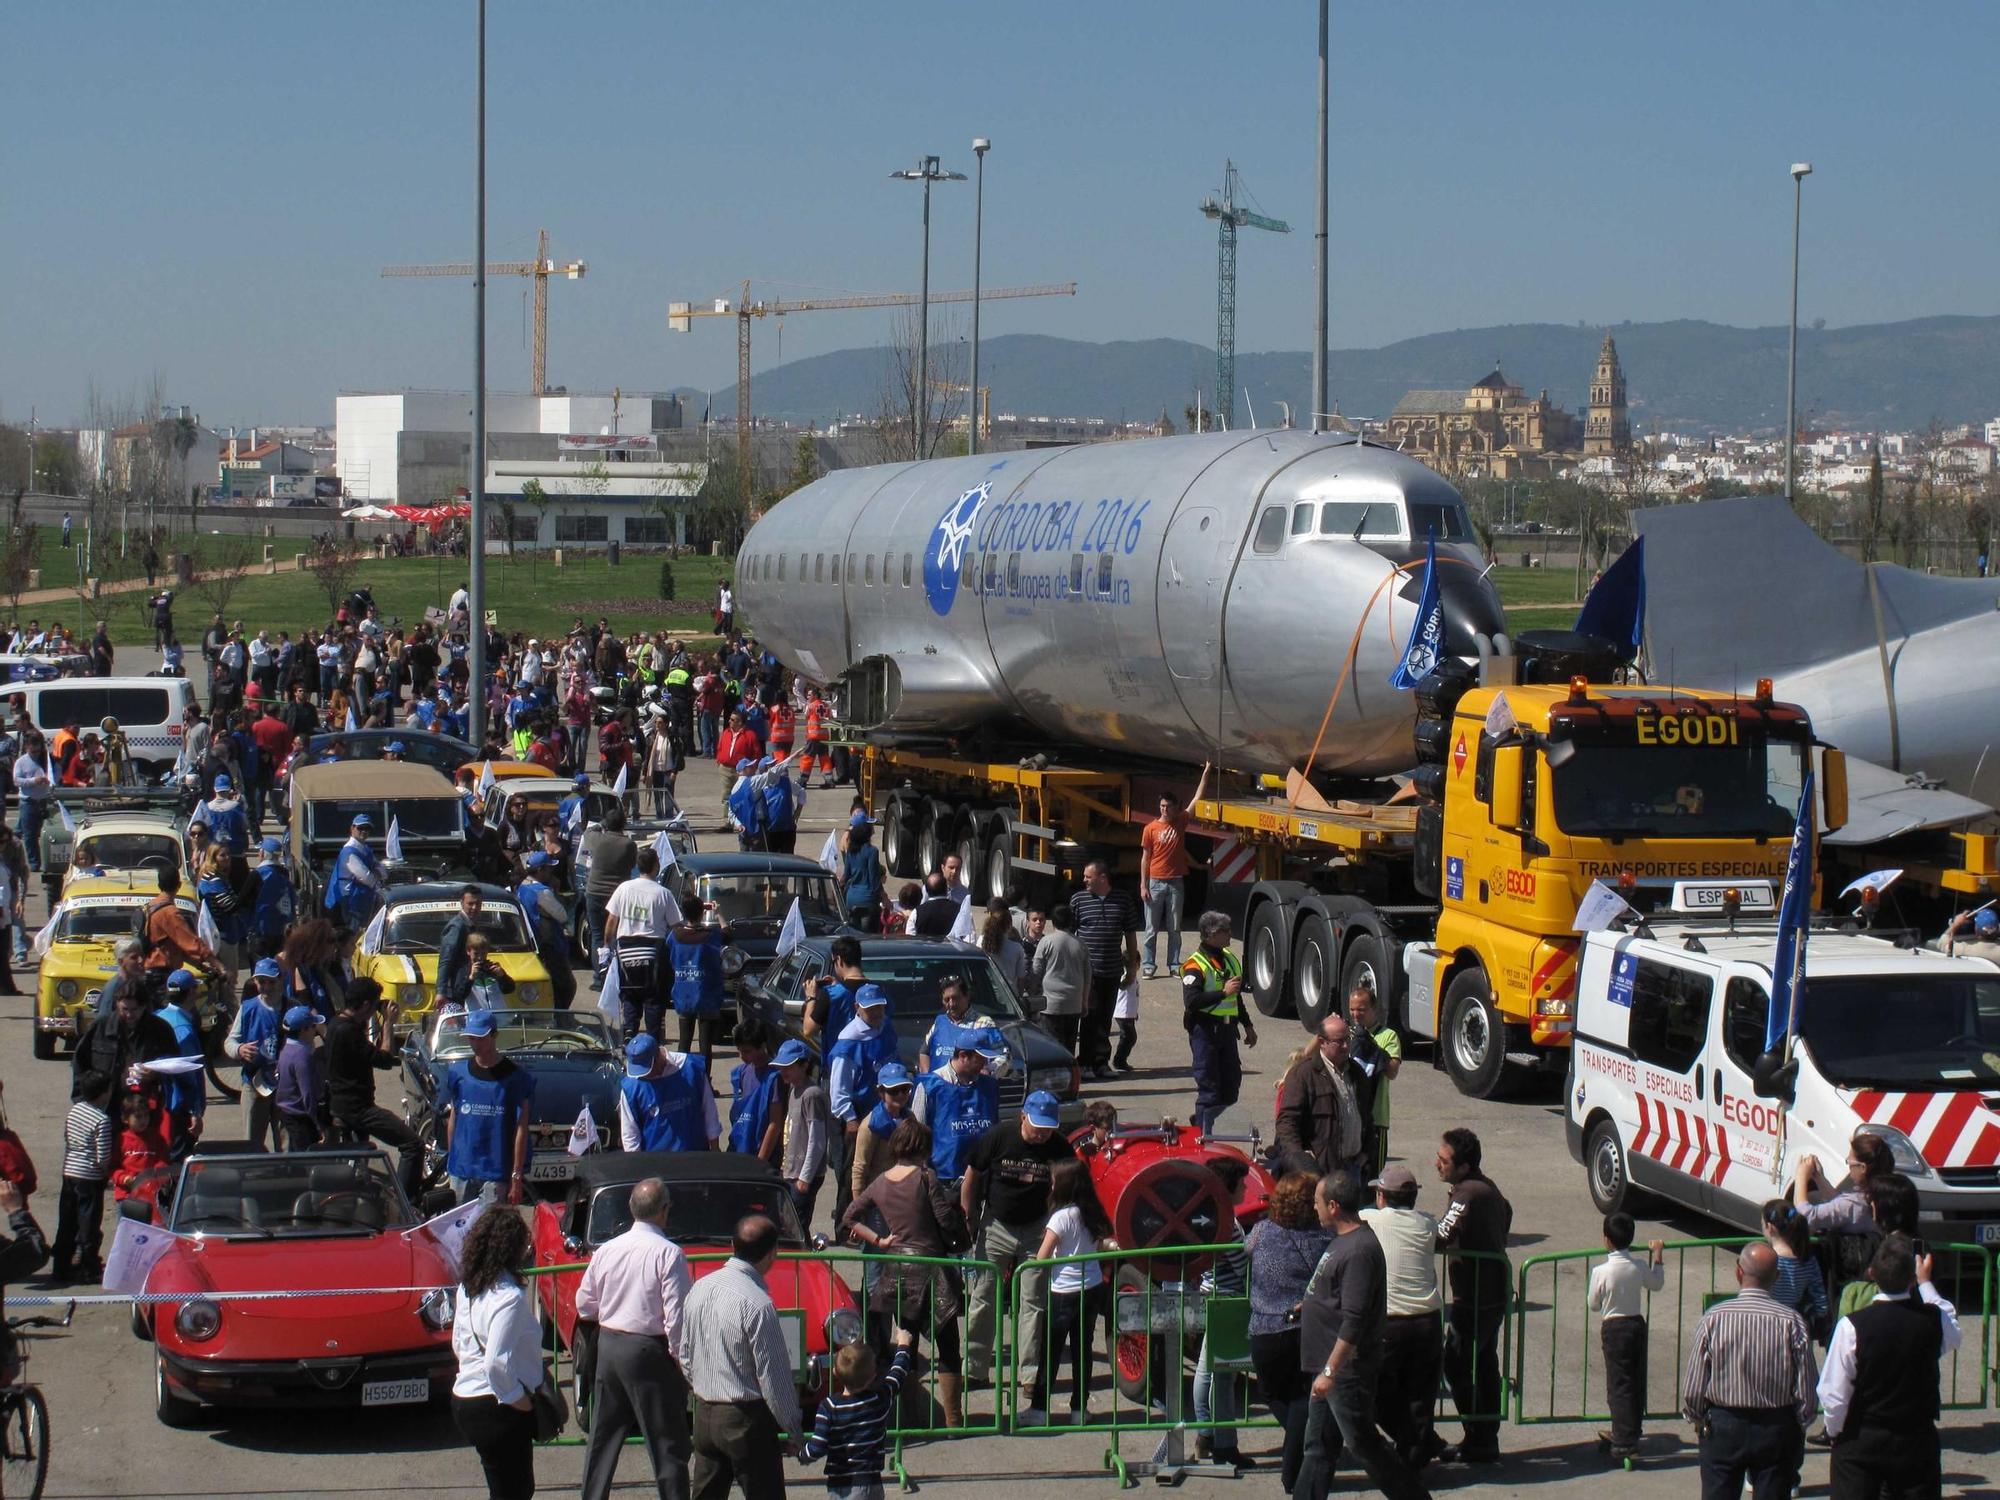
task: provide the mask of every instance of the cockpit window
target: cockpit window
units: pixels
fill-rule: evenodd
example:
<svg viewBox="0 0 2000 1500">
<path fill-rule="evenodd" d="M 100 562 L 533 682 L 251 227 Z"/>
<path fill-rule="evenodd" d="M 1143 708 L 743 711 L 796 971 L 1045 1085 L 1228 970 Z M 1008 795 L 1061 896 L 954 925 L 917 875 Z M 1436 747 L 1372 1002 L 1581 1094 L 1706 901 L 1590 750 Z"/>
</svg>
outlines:
<svg viewBox="0 0 2000 1500">
<path fill-rule="evenodd" d="M 1359 538 L 1399 538 L 1402 534 L 1401 514 L 1395 502 L 1329 501 L 1320 506 L 1319 533 Z"/>
<path fill-rule="evenodd" d="M 1259 553 L 1272 553 L 1278 550 L 1285 536 L 1286 510 L 1281 506 L 1266 507 L 1260 517 L 1253 540 L 1253 550 Z"/>
<path fill-rule="evenodd" d="M 1461 541 L 1469 539 L 1471 534 L 1466 512 L 1461 505 L 1448 503 L 1411 502 L 1410 536 L 1417 540 L 1433 530 L 1438 541 Z"/>
</svg>

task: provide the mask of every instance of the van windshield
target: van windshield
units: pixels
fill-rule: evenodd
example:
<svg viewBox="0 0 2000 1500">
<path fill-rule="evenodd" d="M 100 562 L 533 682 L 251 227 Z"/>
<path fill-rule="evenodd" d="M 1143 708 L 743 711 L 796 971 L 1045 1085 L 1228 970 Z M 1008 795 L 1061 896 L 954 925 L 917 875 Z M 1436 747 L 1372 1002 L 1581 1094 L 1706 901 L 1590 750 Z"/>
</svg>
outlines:
<svg viewBox="0 0 2000 1500">
<path fill-rule="evenodd" d="M 1838 1086 L 1886 1089 L 1992 1088 L 2000 1085 L 2000 975 L 1933 973 L 1897 977 L 1885 975 L 1808 979 L 1799 1016 L 1800 1031 L 1823 1075 Z"/>
</svg>

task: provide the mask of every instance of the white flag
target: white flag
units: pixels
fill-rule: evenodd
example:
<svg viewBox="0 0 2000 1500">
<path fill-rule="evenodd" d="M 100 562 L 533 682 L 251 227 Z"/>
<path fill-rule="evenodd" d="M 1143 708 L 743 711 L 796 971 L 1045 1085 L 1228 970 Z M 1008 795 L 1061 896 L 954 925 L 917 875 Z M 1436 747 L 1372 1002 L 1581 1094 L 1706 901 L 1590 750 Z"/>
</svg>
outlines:
<svg viewBox="0 0 2000 1500">
<path fill-rule="evenodd" d="M 1502 738 L 1517 727 L 1517 722 L 1504 692 L 1497 694 L 1489 707 L 1484 723 L 1484 733 L 1495 739 Z"/>
<path fill-rule="evenodd" d="M 818 863 L 836 877 L 842 874 L 844 862 L 840 839 L 840 829 L 830 830 L 820 852 Z"/>
<path fill-rule="evenodd" d="M 349 733 L 354 733 L 359 729 L 352 705 L 350 704 L 347 709 L 344 724 L 344 730 Z"/>
<path fill-rule="evenodd" d="M 458 1274 L 463 1244 L 467 1233 L 486 1207 L 484 1199 L 476 1199 L 425 1222 L 405 1234 L 407 1238 L 419 1234 L 427 1234 L 437 1246 L 455 1278 Z"/>
<path fill-rule="evenodd" d="M 360 943 L 360 952 L 365 956 L 373 956 L 381 952 L 386 920 L 386 906 L 378 908 L 363 934 Z"/>
<path fill-rule="evenodd" d="M 160 1076 L 171 1076 L 200 1073 L 207 1064 L 202 1056 L 166 1056 L 138 1063 L 137 1067 L 144 1072 Z"/>
<path fill-rule="evenodd" d="M 164 1228 L 118 1215 L 110 1249 L 105 1258 L 101 1286 L 103 1291 L 117 1293 L 138 1293 L 144 1291 L 152 1268 L 168 1251 L 179 1237 Z"/>
<path fill-rule="evenodd" d="M 614 794 L 622 797 L 626 793 L 629 763 L 621 763 L 617 775 L 612 784 L 611 790 Z"/>
<path fill-rule="evenodd" d="M 219 952 L 223 945 L 223 938 L 213 917 L 210 906 L 205 900 L 199 903 L 197 927 L 197 936 L 213 952 Z"/>
<path fill-rule="evenodd" d="M 478 790 L 482 799 L 488 796 L 494 789 L 497 784 L 491 760 L 482 762 L 482 769 L 478 784 Z"/>
<path fill-rule="evenodd" d="M 1842 898 L 1856 891 L 1873 892 L 1878 896 L 1897 880 L 1904 871 L 1899 868 L 1874 871 L 1857 878 L 1841 891 Z"/>
<path fill-rule="evenodd" d="M 652 844 L 661 872 L 677 866 L 677 857 L 668 831 L 663 829 L 655 837 Z"/>
<path fill-rule="evenodd" d="M 56 804 L 59 817 L 66 831 L 73 839 L 76 832 L 76 824 L 66 804 L 59 799 Z"/>
<path fill-rule="evenodd" d="M 614 951 L 608 961 L 598 1000 L 598 1009 L 615 1024 L 622 1025 L 623 1019 L 620 992 L 619 965 Z"/>
<path fill-rule="evenodd" d="M 1579 933 L 1607 930 L 1622 913 L 1632 909 L 1627 901 L 1614 889 L 1601 880 L 1594 881 L 1580 903 L 1572 924 Z"/>
<path fill-rule="evenodd" d="M 387 861 L 402 864 L 404 857 L 400 835 L 399 818 L 392 814 L 385 839 L 384 857 Z"/>
<path fill-rule="evenodd" d="M 597 1130 L 590 1104 L 586 1099 L 572 1128 L 566 1148 L 567 1154 L 573 1157 L 582 1157 L 597 1145 Z"/>
<path fill-rule="evenodd" d="M 972 905 L 969 899 L 962 899 L 959 904 L 957 914 L 947 936 L 952 940 L 970 943 L 976 940 Z"/>
<path fill-rule="evenodd" d="M 775 950 L 775 956 L 781 958 L 787 955 L 803 942 L 807 936 L 800 898 L 795 896 L 781 926 Z"/>
<path fill-rule="evenodd" d="M 33 941 L 31 952 L 32 957 L 38 961 L 47 956 L 52 945 L 60 914 L 60 907 L 56 912 L 52 913 L 45 925 L 38 931 Z"/>
</svg>

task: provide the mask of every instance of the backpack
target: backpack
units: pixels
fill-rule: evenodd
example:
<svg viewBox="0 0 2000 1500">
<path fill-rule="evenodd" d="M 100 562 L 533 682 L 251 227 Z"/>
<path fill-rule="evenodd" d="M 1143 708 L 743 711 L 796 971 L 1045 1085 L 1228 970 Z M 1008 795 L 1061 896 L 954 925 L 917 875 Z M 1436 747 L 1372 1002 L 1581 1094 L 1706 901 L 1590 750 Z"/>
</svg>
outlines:
<svg viewBox="0 0 2000 1500">
<path fill-rule="evenodd" d="M 936 1222 L 944 1255 L 963 1255 L 971 1248 L 972 1236 L 961 1205 L 929 1167 L 923 1169 L 924 1182 L 933 1217 Z"/>
<path fill-rule="evenodd" d="M 147 959 L 152 955 L 155 945 L 150 934 L 150 919 L 155 912 L 166 909 L 161 903 L 162 899 L 171 902 L 171 898 L 158 898 L 141 908 L 134 920 L 131 933 L 132 940 L 138 945 L 141 959 Z"/>
</svg>

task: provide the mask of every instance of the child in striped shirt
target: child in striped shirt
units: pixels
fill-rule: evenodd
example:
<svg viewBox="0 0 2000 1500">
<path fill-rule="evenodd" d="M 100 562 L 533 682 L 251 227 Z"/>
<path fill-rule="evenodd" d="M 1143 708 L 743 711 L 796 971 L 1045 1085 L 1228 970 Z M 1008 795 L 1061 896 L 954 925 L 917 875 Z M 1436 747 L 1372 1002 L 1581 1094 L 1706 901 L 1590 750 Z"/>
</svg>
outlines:
<svg viewBox="0 0 2000 1500">
<path fill-rule="evenodd" d="M 825 1483 L 830 1500 L 883 1500 L 882 1473 L 887 1434 L 904 1383 L 911 1371 L 914 1333 L 900 1327 L 892 1334 L 896 1352 L 889 1370 L 877 1380 L 875 1354 L 865 1343 L 845 1345 L 836 1357 L 833 1371 L 836 1391 L 819 1402 L 813 1431 L 804 1444 L 802 1459 L 808 1464 L 826 1458 Z"/>
<path fill-rule="evenodd" d="M 69 1110 L 66 1122 L 58 1228 L 53 1254 L 53 1271 L 57 1279 L 95 1281 L 102 1275 L 101 1249 L 103 1200 L 115 1148 L 108 1110 L 115 1079 L 108 1073 L 90 1069 L 78 1081 L 78 1095 Z"/>
</svg>

